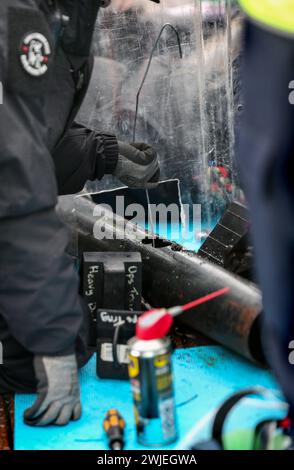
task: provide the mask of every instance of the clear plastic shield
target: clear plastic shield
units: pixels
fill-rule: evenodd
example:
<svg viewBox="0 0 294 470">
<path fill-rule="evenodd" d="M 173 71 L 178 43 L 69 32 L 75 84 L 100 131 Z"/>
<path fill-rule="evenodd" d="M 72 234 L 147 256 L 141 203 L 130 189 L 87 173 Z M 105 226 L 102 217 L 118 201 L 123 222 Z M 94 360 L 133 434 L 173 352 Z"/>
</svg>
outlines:
<svg viewBox="0 0 294 470">
<path fill-rule="evenodd" d="M 136 96 L 145 73 L 152 49 L 164 24 L 169 23 L 178 31 L 183 55 L 181 59 L 175 31 L 170 27 L 165 28 L 155 50 L 151 65 L 139 98 L 138 117 L 135 135 L 136 141 L 145 141 L 153 145 L 160 155 L 161 169 L 161 179 L 179 178 L 183 203 L 202 205 L 202 216 L 208 221 L 214 221 L 232 199 L 242 197 L 238 187 L 234 159 L 235 129 L 242 109 L 239 74 L 242 17 L 236 2 L 228 0 L 161 0 L 160 5 L 147 0 L 112 0 L 112 6 L 100 11 L 94 38 L 95 65 L 89 91 L 77 120 L 90 127 L 115 133 L 119 139 L 128 142 L 133 140 L 136 103 Z M 102 182 L 88 183 L 87 190 L 92 191 L 122 186 L 112 178 L 105 178 Z"/>
</svg>

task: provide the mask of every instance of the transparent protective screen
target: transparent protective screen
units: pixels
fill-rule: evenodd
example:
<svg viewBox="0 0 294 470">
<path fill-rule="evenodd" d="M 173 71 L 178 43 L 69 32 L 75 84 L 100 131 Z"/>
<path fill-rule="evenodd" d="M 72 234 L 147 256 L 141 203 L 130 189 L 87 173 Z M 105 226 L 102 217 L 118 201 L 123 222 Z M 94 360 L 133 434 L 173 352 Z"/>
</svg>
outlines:
<svg viewBox="0 0 294 470">
<path fill-rule="evenodd" d="M 178 32 L 183 53 L 181 60 L 175 32 L 171 27 L 166 27 L 156 47 L 150 69 L 140 96 L 135 141 L 146 141 L 155 147 L 160 157 L 161 167 L 161 179 L 178 178 L 184 204 L 202 204 L 202 216 L 209 222 L 217 219 L 231 199 L 243 198 L 237 183 L 234 159 L 235 130 L 242 109 L 239 74 L 242 17 L 236 2 L 228 0 L 205 1 L 197 0 L 161 0 L 160 5 L 147 0 L 112 0 L 112 6 L 100 11 L 94 38 L 95 65 L 89 91 L 77 120 L 89 127 L 115 133 L 121 141 L 132 142 L 133 135 L 137 93 L 144 75 L 152 49 L 164 24 L 170 23 Z M 94 191 L 122 186 L 119 182 L 108 176 L 100 182 L 88 183 L 87 191 Z"/>
</svg>

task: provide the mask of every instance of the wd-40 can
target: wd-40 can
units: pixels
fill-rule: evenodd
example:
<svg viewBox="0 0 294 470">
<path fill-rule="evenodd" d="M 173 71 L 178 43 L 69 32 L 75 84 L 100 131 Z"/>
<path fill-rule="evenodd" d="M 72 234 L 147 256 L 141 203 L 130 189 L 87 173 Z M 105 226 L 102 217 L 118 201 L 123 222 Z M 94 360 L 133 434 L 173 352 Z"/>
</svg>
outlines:
<svg viewBox="0 0 294 470">
<path fill-rule="evenodd" d="M 165 337 L 158 339 L 154 339 L 147 341 L 135 337 L 130 340 L 128 344 L 129 348 L 129 374 L 131 382 L 133 397 L 138 440 L 142 444 L 148 446 L 160 446 L 169 444 L 173 442 L 177 439 L 177 428 L 172 374 L 171 353 L 171 344 L 169 339 Z"/>
</svg>

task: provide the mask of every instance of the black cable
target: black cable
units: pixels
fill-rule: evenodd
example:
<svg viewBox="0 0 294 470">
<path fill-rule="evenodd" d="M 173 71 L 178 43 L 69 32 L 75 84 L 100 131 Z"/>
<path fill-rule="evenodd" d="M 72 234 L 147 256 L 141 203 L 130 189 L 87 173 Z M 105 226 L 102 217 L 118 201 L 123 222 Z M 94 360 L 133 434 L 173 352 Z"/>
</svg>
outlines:
<svg viewBox="0 0 294 470">
<path fill-rule="evenodd" d="M 119 338 L 120 328 L 122 326 L 120 323 L 115 329 L 114 333 L 112 349 L 113 353 L 113 357 L 114 367 L 116 368 L 120 368 L 120 364 L 118 354 L 118 342 Z"/>
<path fill-rule="evenodd" d="M 152 61 L 154 53 L 156 49 L 160 39 L 165 28 L 170 27 L 176 35 L 180 58 L 182 59 L 183 56 L 182 51 L 181 43 L 179 34 L 177 30 L 174 26 L 169 23 L 164 24 L 159 33 L 152 50 L 150 54 L 147 66 L 142 80 L 138 91 L 136 97 L 136 106 L 134 122 L 133 133 L 133 142 L 137 141 L 136 140 L 136 133 L 139 105 L 140 96 L 146 79 L 147 78 Z M 149 192 L 146 188 L 146 195 L 148 208 L 151 224 L 151 230 L 154 235 L 155 229 L 151 210 L 150 209 L 150 201 Z M 155 240 L 153 235 L 152 242 L 154 249 L 155 247 Z"/>
<path fill-rule="evenodd" d="M 133 132 L 133 142 L 135 142 L 136 138 L 136 132 L 138 115 L 139 105 L 140 96 L 145 82 L 148 75 L 149 71 L 152 61 L 154 53 L 160 40 L 164 30 L 168 27 L 170 27 L 175 34 L 177 39 L 177 42 L 179 50 L 179 55 L 182 60 L 183 55 L 181 43 L 179 33 L 175 27 L 169 23 L 165 23 L 167 24 L 164 24 L 159 33 L 152 50 L 150 54 L 147 66 L 142 80 L 138 91 L 136 97 L 136 106 L 134 123 Z"/>
<path fill-rule="evenodd" d="M 225 422 L 227 417 L 230 412 L 236 405 L 238 403 L 243 399 L 248 396 L 255 395 L 263 397 L 266 395 L 266 390 L 264 390 L 259 387 L 252 387 L 252 388 L 240 390 L 228 398 L 222 405 L 217 412 L 214 421 L 212 431 L 212 436 L 213 440 L 217 441 L 222 448 L 224 448 L 223 438 L 223 434 Z"/>
</svg>

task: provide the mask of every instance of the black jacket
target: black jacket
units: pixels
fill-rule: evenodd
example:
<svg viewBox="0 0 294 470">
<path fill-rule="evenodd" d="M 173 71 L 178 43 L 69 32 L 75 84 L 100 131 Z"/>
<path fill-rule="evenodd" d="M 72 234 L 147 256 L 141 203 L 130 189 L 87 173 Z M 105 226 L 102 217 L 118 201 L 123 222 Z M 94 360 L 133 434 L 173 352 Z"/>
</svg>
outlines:
<svg viewBox="0 0 294 470">
<path fill-rule="evenodd" d="M 100 179 L 106 174 L 112 174 L 117 163 L 118 155 L 118 144 L 115 136 L 88 129 L 74 122 L 76 116 L 84 99 L 90 81 L 93 65 L 93 58 L 90 52 L 90 48 L 93 30 L 96 18 L 99 1 L 70 1 L 66 0 L 63 4 L 63 13 L 71 18 L 70 22 L 62 36 L 61 43 L 56 54 L 54 75 L 56 79 L 52 82 L 51 95 L 52 99 L 48 100 L 47 114 L 49 118 L 49 145 L 54 160 L 59 194 L 75 193 L 83 189 L 86 181 Z"/>
<path fill-rule="evenodd" d="M 99 0 L 64 0 L 60 2 L 71 21 L 61 36 L 59 25 L 55 15 L 55 2 L 42 0 L 0 0 L 0 80 L 3 85 L 3 102 L 0 106 L 0 336 L 4 349 L 4 365 L 0 367 L 0 378 L 13 373 L 15 351 L 26 351 L 31 354 L 53 355 L 73 352 L 76 348 L 83 356 L 85 349 L 81 301 L 77 293 L 79 281 L 71 260 L 65 252 L 68 241 L 67 230 L 55 212 L 58 193 L 75 192 L 82 188 L 87 179 L 99 178 L 114 167 L 117 156 L 117 143 L 114 137 L 99 134 L 73 124 L 74 117 L 82 101 L 90 75 L 90 45 L 94 26 L 99 7 Z M 28 62 L 27 41 L 32 31 L 41 34 L 43 45 L 49 43 L 49 53 L 42 65 L 47 72 L 35 77 Z"/>
</svg>

